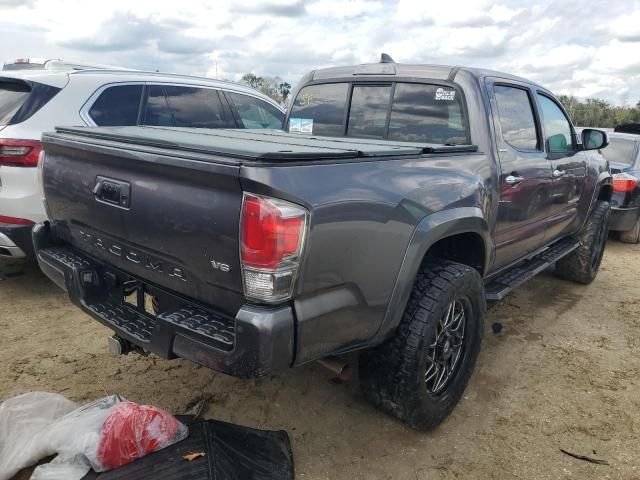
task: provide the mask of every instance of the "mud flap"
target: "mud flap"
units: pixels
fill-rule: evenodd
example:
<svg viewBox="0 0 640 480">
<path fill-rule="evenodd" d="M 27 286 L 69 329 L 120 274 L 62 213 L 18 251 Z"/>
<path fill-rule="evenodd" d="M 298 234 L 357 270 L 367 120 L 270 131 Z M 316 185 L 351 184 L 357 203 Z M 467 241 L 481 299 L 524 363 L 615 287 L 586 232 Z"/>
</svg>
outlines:
<svg viewBox="0 0 640 480">
<path fill-rule="evenodd" d="M 277 480 L 294 480 L 293 456 L 288 435 L 285 431 L 264 431 L 213 420 L 194 420 L 190 417 L 178 416 L 179 420 L 189 426 L 190 435 L 183 441 L 115 470 L 98 474 L 90 472 L 82 480 Z M 183 457 L 187 455 L 202 452 L 206 454 L 188 462 Z"/>
</svg>

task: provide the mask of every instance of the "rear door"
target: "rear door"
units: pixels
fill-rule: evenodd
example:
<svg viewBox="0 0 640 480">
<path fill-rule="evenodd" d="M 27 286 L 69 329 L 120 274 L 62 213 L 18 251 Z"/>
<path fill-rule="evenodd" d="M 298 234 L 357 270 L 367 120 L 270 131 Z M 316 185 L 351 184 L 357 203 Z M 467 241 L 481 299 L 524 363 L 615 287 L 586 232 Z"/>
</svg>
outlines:
<svg viewBox="0 0 640 480">
<path fill-rule="evenodd" d="M 579 209 L 580 200 L 587 201 L 592 200 L 583 198 L 583 193 L 586 176 L 586 152 L 578 151 L 575 133 L 570 121 L 560 104 L 548 94 L 538 91 L 536 95 L 544 134 L 544 143 L 546 154 L 552 169 L 553 184 L 550 210 L 545 241 L 549 242 L 577 229 L 582 222 L 578 217 L 579 210 L 587 212 L 588 208 Z"/>
<path fill-rule="evenodd" d="M 541 247 L 544 243 L 546 220 L 550 213 L 550 205 L 553 185 L 551 166 L 542 146 L 542 138 L 533 93 L 528 85 L 515 82 L 505 83 L 498 79 L 488 79 L 487 84 L 496 136 L 496 143 L 500 162 L 499 187 L 500 194 L 497 223 L 495 232 L 496 250 L 495 266 L 500 268 Z"/>
</svg>

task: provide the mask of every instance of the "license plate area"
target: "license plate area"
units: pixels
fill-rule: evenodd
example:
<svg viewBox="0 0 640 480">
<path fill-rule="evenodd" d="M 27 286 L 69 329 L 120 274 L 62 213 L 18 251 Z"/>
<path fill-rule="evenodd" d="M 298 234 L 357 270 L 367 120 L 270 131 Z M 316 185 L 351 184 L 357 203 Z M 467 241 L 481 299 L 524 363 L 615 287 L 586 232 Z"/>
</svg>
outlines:
<svg viewBox="0 0 640 480">
<path fill-rule="evenodd" d="M 131 280 L 123 283 L 123 303 L 141 313 L 154 318 L 158 315 L 154 306 L 154 296 L 148 290 L 144 283 L 136 280 Z"/>
</svg>

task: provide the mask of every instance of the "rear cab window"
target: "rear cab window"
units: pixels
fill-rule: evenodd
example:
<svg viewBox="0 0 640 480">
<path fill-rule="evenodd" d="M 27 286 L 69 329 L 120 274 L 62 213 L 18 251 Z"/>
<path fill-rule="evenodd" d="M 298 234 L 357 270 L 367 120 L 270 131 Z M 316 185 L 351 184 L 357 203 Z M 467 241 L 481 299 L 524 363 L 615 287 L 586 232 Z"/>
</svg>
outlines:
<svg viewBox="0 0 640 480">
<path fill-rule="evenodd" d="M 0 126 L 6 126 L 21 123 L 33 115 L 55 96 L 61 89 L 59 88 L 35 82 L 26 82 L 18 79 L 0 78 Z"/>
<path fill-rule="evenodd" d="M 439 84 L 399 82 L 366 83 L 362 81 L 311 85 L 304 87 L 298 92 L 291 109 L 288 126 L 289 132 L 331 136 L 344 136 L 358 138 L 374 138 L 411 142 L 443 144 L 469 144 L 469 138 L 466 114 L 460 92 L 453 87 Z"/>
</svg>

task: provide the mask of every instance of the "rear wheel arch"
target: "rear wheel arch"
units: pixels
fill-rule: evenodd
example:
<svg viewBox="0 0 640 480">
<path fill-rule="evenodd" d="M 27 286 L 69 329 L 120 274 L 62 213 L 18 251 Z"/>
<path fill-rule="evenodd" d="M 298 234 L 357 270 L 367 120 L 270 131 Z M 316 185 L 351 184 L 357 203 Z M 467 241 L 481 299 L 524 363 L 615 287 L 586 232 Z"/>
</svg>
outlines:
<svg viewBox="0 0 640 480">
<path fill-rule="evenodd" d="M 381 326 L 371 343 L 376 344 L 380 343 L 390 336 L 398 327 L 419 271 L 432 259 L 438 258 L 468 265 L 477 270 L 482 277 L 487 270 L 492 257 L 492 242 L 489 227 L 481 209 L 476 207 L 463 207 L 436 212 L 424 218 L 419 222 L 409 243 Z"/>
</svg>

